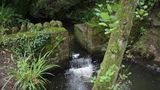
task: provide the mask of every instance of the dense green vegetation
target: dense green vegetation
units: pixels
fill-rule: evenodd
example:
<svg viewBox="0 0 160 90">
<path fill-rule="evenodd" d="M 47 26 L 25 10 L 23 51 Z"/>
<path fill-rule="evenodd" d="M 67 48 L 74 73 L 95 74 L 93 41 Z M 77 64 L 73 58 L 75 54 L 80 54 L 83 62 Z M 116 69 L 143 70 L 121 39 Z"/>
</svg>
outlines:
<svg viewBox="0 0 160 90">
<path fill-rule="evenodd" d="M 7 68 L 10 70 L 3 71 L 8 79 L 6 82 L 1 85 L 1 80 L 0 83 L 0 87 L 2 87 L 2 90 L 10 90 L 6 87 L 14 88 L 14 90 L 45 90 L 49 88 L 47 88 L 48 80 L 44 76 L 48 75 L 53 77 L 53 74 L 49 72 L 56 69 L 54 67 L 61 66 L 66 63 L 70 56 L 70 51 L 72 46 L 68 43 L 72 41 L 69 37 L 71 32 L 76 39 L 79 44 L 89 53 L 96 56 L 97 53 L 101 53 L 99 54 L 104 57 L 102 62 L 100 66 L 100 70 L 97 75 L 97 77 L 93 77 L 93 86 L 92 90 L 123 90 L 124 85 L 123 84 L 127 79 L 130 74 L 123 71 L 122 59 L 135 59 L 134 55 L 145 58 L 150 58 L 154 57 L 154 59 L 159 56 L 159 39 L 157 39 L 158 35 L 153 38 L 158 41 L 151 44 L 147 42 L 147 40 L 151 42 L 149 37 L 154 35 L 151 33 L 160 33 L 155 30 L 152 32 L 148 31 L 150 30 L 159 28 L 160 13 L 159 9 L 159 1 L 157 0 L 90 0 L 1 0 L 0 3 L 0 52 L 8 51 L 12 54 L 8 54 L 10 60 L 9 64 L 5 66 L 5 58 L 2 58 L 2 66 L 1 68 L 10 66 L 15 65 L 11 68 Z M 12 82 L 13 86 L 9 86 L 9 82 Z M 65 27 L 72 30 L 66 31 Z M 156 60 L 151 63 L 159 62 L 159 60 Z M 145 48 L 146 42 L 148 44 Z M 104 56 L 105 50 L 106 52 Z"/>
<path fill-rule="evenodd" d="M 48 80 L 44 78 L 43 75 L 53 75 L 50 73 L 46 72 L 47 70 L 52 69 L 57 65 L 47 65 L 45 61 L 46 56 L 47 54 L 43 55 L 45 56 L 39 56 L 39 58 L 35 58 L 31 59 L 32 55 L 22 57 L 18 57 L 17 61 L 16 59 L 17 65 L 17 69 L 12 72 L 10 77 L 15 78 L 16 82 L 14 87 L 16 88 L 14 89 L 19 89 L 28 90 L 26 89 L 33 90 L 46 89 L 45 84 L 46 86 L 47 81 Z"/>
</svg>

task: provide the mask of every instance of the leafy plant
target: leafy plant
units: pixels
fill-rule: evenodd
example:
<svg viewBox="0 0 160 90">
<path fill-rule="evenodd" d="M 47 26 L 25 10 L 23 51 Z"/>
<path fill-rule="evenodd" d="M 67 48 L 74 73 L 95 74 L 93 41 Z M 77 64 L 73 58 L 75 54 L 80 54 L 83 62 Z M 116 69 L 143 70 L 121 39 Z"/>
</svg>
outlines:
<svg viewBox="0 0 160 90">
<path fill-rule="evenodd" d="M 46 53 L 45 55 L 41 57 L 40 55 L 38 59 L 36 58 L 32 58 L 32 55 L 22 57 L 18 57 L 17 62 L 17 69 L 14 70 L 11 74 L 11 75 L 15 80 L 16 81 L 15 85 L 15 89 L 22 90 L 39 90 L 43 89 L 46 90 L 45 85 L 47 81 L 48 80 L 44 78 L 43 75 L 53 75 L 50 73 L 46 71 L 54 67 L 57 67 L 57 65 L 50 65 L 46 64 L 46 60 L 45 59 L 47 55 Z"/>
<path fill-rule="evenodd" d="M 98 6 L 95 10 L 96 13 L 95 14 L 98 18 L 99 19 L 99 23 L 98 24 L 103 27 L 105 27 L 105 34 L 109 34 L 110 33 L 116 29 L 116 25 L 117 25 L 119 21 L 118 21 L 116 16 L 115 15 L 116 12 L 119 6 L 116 4 L 112 2 L 109 1 L 104 4 L 100 4 L 96 5 Z"/>
<path fill-rule="evenodd" d="M 144 35 L 146 30 L 144 27 L 140 27 L 140 31 L 139 29 L 140 35 Z"/>
<path fill-rule="evenodd" d="M 128 87 L 128 85 L 132 84 L 131 83 L 128 79 L 127 81 L 129 75 L 131 75 L 131 73 L 128 73 L 126 68 L 125 65 L 122 65 L 120 68 L 121 69 L 119 75 L 119 76 L 116 81 L 116 83 L 110 85 L 110 87 L 108 87 L 108 90 L 124 90 L 124 88 L 129 88 Z M 99 80 L 100 80 L 101 83 L 110 82 L 113 76 L 116 72 L 116 68 L 117 70 L 118 68 L 114 63 L 112 66 L 110 66 L 108 70 L 105 74 L 106 75 L 101 76 Z M 93 77 L 91 80 L 92 83 L 94 83 L 96 79 L 96 77 Z M 125 89 L 126 90 L 128 89 Z"/>
<path fill-rule="evenodd" d="M 106 75 L 101 76 L 99 80 L 100 80 L 101 83 L 110 82 L 113 76 L 116 72 L 116 71 L 118 68 L 114 63 L 113 65 L 109 67 L 109 68 L 105 74 Z M 96 79 L 96 77 L 94 77 L 91 79 L 91 83 L 92 81 L 94 83 Z M 109 89 L 113 86 L 109 87 L 107 88 Z"/>
<path fill-rule="evenodd" d="M 15 9 L 13 9 L 13 8 L 2 5 L 0 8 L 0 26 L 3 27 L 11 29 L 11 27 L 15 26 L 19 26 L 23 23 L 29 22 L 29 20 L 25 19 L 20 15 L 16 13 Z"/>
<path fill-rule="evenodd" d="M 47 40 L 49 40 L 50 36 L 49 34 L 37 33 L 38 34 L 34 37 L 28 37 L 25 35 L 19 35 L 15 37 L 17 38 L 12 40 L 5 39 L 7 40 L 3 40 L 3 46 L 9 48 L 15 53 L 21 56 L 23 56 L 25 52 L 27 55 L 28 55 L 32 53 L 37 52 L 37 51 L 42 49 L 45 44 L 46 44 Z"/>
<path fill-rule="evenodd" d="M 136 12 L 136 18 L 140 19 L 141 20 L 145 19 L 143 18 L 147 16 L 148 16 L 148 10 L 147 12 L 148 6 L 147 4 L 146 6 L 144 1 L 140 1 L 139 4 L 139 8 L 137 8 L 135 14 Z"/>
<path fill-rule="evenodd" d="M 7 33 L 5 32 L 9 30 L 8 29 L 3 27 L 4 26 L 0 26 L 0 35 L 3 35 Z"/>
<path fill-rule="evenodd" d="M 101 82 L 110 82 L 113 75 L 115 74 L 116 70 L 117 69 L 119 68 L 115 65 L 112 65 L 112 67 L 111 65 L 104 76 L 101 76 L 100 81 Z"/>
<path fill-rule="evenodd" d="M 149 15 L 149 10 L 151 10 L 151 9 L 154 5 L 156 1 L 157 0 L 139 0 L 138 3 L 136 10 L 135 14 L 136 12 L 136 17 L 138 20 L 142 20 Z"/>
</svg>

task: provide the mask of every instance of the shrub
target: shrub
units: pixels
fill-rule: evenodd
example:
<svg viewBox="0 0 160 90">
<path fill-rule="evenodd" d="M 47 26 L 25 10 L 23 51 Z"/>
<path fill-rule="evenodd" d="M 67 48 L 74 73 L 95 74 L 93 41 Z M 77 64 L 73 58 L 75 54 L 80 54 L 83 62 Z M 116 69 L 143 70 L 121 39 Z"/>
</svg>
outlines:
<svg viewBox="0 0 160 90">
<path fill-rule="evenodd" d="M 46 85 L 47 79 L 44 78 L 43 75 L 52 75 L 51 73 L 47 72 L 46 71 L 52 68 L 58 66 L 56 65 L 47 65 L 46 62 L 45 57 L 49 54 L 45 54 L 43 57 L 39 56 L 39 58 L 33 58 L 32 60 L 32 55 L 22 57 L 18 57 L 17 62 L 17 69 L 14 70 L 11 74 L 11 75 L 15 80 L 16 82 L 14 88 L 20 90 L 39 90 L 43 89 L 46 90 L 45 83 Z"/>
<path fill-rule="evenodd" d="M 6 26 L 12 23 L 13 18 L 15 15 L 14 9 L 13 11 L 11 8 L 7 8 L 3 6 L 1 7 L 0 8 L 0 22 L 1 20 L 0 25 L 5 26 Z"/>
<path fill-rule="evenodd" d="M 3 5 L 0 7 L 0 26 L 3 27 L 11 29 L 11 27 L 15 26 L 19 26 L 23 23 L 26 23 L 30 21 L 27 19 L 25 19 L 20 15 L 16 13 L 15 9 L 11 8 L 12 7 L 7 7 Z"/>
<path fill-rule="evenodd" d="M 143 20 L 149 15 L 151 10 L 154 6 L 157 1 L 155 0 L 140 0 L 137 2 L 137 6 L 135 14 L 136 14 L 136 19 L 139 20 Z"/>
</svg>

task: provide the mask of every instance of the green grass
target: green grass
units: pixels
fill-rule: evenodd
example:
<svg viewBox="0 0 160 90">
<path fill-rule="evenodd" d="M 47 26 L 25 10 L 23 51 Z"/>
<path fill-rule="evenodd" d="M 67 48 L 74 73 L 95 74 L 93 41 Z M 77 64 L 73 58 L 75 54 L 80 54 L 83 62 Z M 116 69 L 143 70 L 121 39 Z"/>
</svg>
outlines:
<svg viewBox="0 0 160 90">
<path fill-rule="evenodd" d="M 13 9 L 7 7 L 1 6 L 0 9 L 0 22 L 1 20 L 0 24 L 4 26 L 7 25 L 12 22 L 12 19 L 15 15 L 15 13 Z"/>
<path fill-rule="evenodd" d="M 45 86 L 47 82 L 47 79 L 42 76 L 47 75 L 52 75 L 51 73 L 47 72 L 46 71 L 54 67 L 57 67 L 57 65 L 47 65 L 46 62 L 45 58 L 47 55 L 46 53 L 43 57 L 39 57 L 37 60 L 36 58 L 32 59 L 32 55 L 31 55 L 27 57 L 19 57 L 17 63 L 17 69 L 12 72 L 11 75 L 14 78 L 16 82 L 14 88 L 19 90 L 46 90 L 46 87 Z"/>
</svg>

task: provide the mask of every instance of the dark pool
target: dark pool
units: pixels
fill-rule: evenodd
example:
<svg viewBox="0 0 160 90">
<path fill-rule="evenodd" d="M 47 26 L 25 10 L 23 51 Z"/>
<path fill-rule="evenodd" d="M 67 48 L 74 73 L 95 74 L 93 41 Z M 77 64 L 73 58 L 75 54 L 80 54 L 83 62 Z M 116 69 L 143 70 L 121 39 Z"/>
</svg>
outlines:
<svg viewBox="0 0 160 90">
<path fill-rule="evenodd" d="M 127 64 L 129 67 L 129 72 L 130 72 L 132 73 L 130 77 L 129 78 L 132 83 L 131 88 L 130 86 L 131 90 L 160 90 L 160 73 L 153 71 L 147 69 L 139 65 L 133 63 L 131 64 Z"/>
<path fill-rule="evenodd" d="M 59 73 L 51 79 L 51 84 L 50 82 L 49 90 L 91 90 L 93 84 L 89 83 L 89 78 L 87 78 L 87 76 L 88 74 L 90 78 L 90 74 L 94 74 L 95 71 L 98 65 L 94 64 L 91 62 L 86 61 L 78 62 L 77 60 L 77 63 L 86 64 L 84 65 L 78 65 L 80 66 L 76 68 L 69 66 L 71 67 L 67 69 L 62 72 Z M 129 80 L 131 81 L 131 85 L 130 86 L 127 90 L 160 90 L 160 73 L 152 71 L 149 70 L 141 66 L 134 63 L 128 62 L 126 63 L 125 61 L 125 64 L 128 68 L 128 72 L 129 72 L 133 73 L 129 76 Z M 91 60 L 91 57 L 90 59 L 86 58 L 84 58 L 84 60 L 88 60 L 86 59 Z M 83 76 L 84 74 L 84 78 Z M 86 74 L 86 78 L 85 76 Z"/>
<path fill-rule="evenodd" d="M 98 61 L 98 59 L 103 59 L 101 58 L 94 58 L 89 55 L 81 48 L 80 48 L 79 44 L 77 44 L 73 39 L 73 42 L 71 42 L 72 50 L 71 55 L 72 59 L 70 60 L 66 69 L 62 70 L 49 80 L 51 81 L 48 87 L 48 90 L 91 90 L 92 86 L 92 83 L 90 83 L 90 77 L 92 77 L 93 73 L 94 75 L 97 69 L 98 69 L 99 63 L 95 61 Z M 132 73 L 129 77 L 128 79 L 132 82 L 131 83 L 129 86 L 130 87 L 124 90 L 160 90 L 160 73 L 153 71 L 149 70 L 145 68 L 144 67 L 132 62 L 124 61 L 123 63 L 127 68 L 129 70 L 127 71 Z"/>
</svg>

